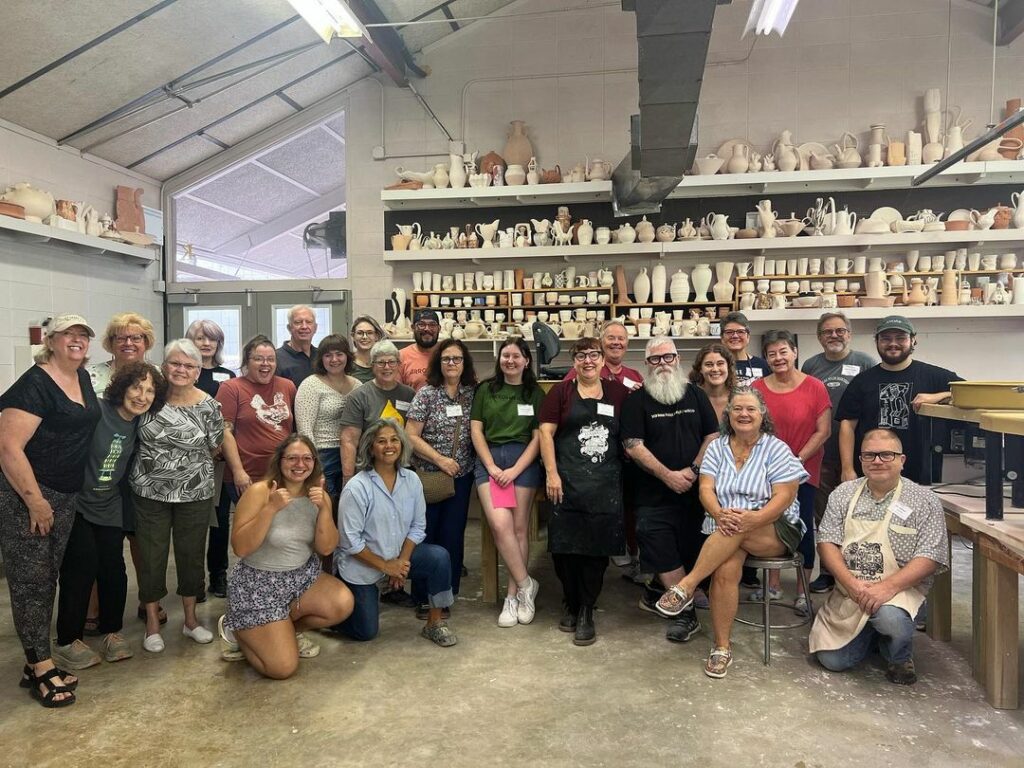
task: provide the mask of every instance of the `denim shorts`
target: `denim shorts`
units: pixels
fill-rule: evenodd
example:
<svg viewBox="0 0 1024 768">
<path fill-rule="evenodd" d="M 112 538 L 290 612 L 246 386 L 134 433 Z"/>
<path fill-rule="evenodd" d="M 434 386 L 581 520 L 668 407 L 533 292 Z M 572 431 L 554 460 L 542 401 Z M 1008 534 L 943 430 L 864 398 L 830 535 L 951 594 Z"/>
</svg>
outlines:
<svg viewBox="0 0 1024 768">
<path fill-rule="evenodd" d="M 500 469 L 506 469 L 513 466 L 523 454 L 526 448 L 526 444 L 520 443 L 508 443 L 499 445 L 493 444 L 487 444 L 494 462 Z M 541 475 L 539 462 L 535 460 L 532 464 L 525 469 L 514 481 L 515 487 L 538 488 L 541 484 Z M 475 463 L 474 474 L 474 484 L 478 486 L 487 483 L 490 477 L 486 468 L 478 456 Z"/>
</svg>

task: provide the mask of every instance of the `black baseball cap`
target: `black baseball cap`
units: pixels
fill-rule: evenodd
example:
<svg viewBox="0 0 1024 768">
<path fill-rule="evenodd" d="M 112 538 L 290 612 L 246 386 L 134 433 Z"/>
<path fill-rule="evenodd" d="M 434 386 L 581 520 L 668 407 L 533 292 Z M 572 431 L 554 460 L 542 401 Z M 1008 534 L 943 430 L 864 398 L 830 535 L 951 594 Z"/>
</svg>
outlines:
<svg viewBox="0 0 1024 768">
<path fill-rule="evenodd" d="M 891 315 L 884 318 L 877 324 L 875 332 L 876 336 L 887 330 L 896 330 L 904 332 L 912 336 L 916 335 L 916 331 L 911 323 L 906 317 L 898 315 Z"/>
</svg>

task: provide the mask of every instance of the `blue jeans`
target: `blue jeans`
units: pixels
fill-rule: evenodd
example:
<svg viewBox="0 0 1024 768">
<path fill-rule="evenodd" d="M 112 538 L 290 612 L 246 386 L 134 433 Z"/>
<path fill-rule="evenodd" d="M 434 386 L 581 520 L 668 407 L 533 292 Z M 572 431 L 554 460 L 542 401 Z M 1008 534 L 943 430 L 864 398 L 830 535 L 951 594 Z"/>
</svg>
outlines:
<svg viewBox="0 0 1024 768">
<path fill-rule="evenodd" d="M 409 579 L 413 581 L 415 591 L 418 584 L 423 584 L 426 592 L 424 601 L 434 608 L 450 607 L 454 601 L 451 585 L 451 562 L 448 552 L 437 545 L 422 543 L 414 549 L 410 559 Z M 379 632 L 379 590 L 377 584 L 363 585 L 345 582 L 352 592 L 355 604 L 352 614 L 344 621 L 331 628 L 353 640 L 366 641 L 374 639 Z"/>
<path fill-rule="evenodd" d="M 817 489 L 813 486 L 806 482 L 799 485 L 797 497 L 800 517 L 806 528 L 798 549 L 803 558 L 804 569 L 813 569 L 815 561 L 814 508 L 814 502 Z"/>
<path fill-rule="evenodd" d="M 863 629 L 850 643 L 839 649 L 827 651 L 818 651 L 815 655 L 820 665 L 832 671 L 844 671 L 855 666 L 868 656 L 877 640 L 879 652 L 886 661 L 892 664 L 904 663 L 912 658 L 912 642 L 915 631 L 914 620 L 904 609 L 884 604 L 871 616 Z"/>
<path fill-rule="evenodd" d="M 341 491 L 342 479 L 342 470 L 340 454 L 340 448 L 334 448 L 322 449 L 317 452 L 321 463 L 327 492 L 336 503 Z M 337 503 L 334 508 L 337 510 Z"/>
<path fill-rule="evenodd" d="M 468 473 L 454 479 L 455 495 L 441 502 L 426 505 L 426 543 L 438 545 L 446 550 L 450 557 L 451 586 L 454 594 L 458 596 L 464 559 L 464 541 L 474 477 L 472 473 Z M 413 581 L 413 593 L 419 603 L 426 603 L 426 587 L 422 592 Z"/>
</svg>

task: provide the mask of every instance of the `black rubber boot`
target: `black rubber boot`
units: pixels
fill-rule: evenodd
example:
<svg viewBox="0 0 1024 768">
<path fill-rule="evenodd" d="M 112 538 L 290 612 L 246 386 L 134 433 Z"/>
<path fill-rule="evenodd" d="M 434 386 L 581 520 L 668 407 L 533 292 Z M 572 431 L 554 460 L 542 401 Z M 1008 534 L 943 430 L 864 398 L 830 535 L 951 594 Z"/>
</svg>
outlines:
<svg viewBox="0 0 1024 768">
<path fill-rule="evenodd" d="M 585 646 L 593 644 L 596 640 L 596 631 L 593 619 L 593 607 L 581 607 L 577 616 L 576 625 L 573 643 L 579 646 Z"/>
<path fill-rule="evenodd" d="M 565 632 L 575 632 L 577 625 L 577 612 L 572 609 L 565 603 L 563 603 L 562 616 L 558 626 L 558 630 Z"/>
</svg>

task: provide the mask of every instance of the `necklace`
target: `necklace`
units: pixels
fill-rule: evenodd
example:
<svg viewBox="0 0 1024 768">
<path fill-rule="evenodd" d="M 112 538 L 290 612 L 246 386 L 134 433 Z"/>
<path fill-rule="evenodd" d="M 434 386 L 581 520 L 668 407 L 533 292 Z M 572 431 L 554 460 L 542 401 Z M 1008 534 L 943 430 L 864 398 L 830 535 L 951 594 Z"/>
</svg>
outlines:
<svg viewBox="0 0 1024 768">
<path fill-rule="evenodd" d="M 734 437 L 730 439 L 730 447 L 732 451 L 736 468 L 741 469 L 745 464 L 749 458 L 754 445 L 746 445 L 742 443 Z"/>
</svg>

